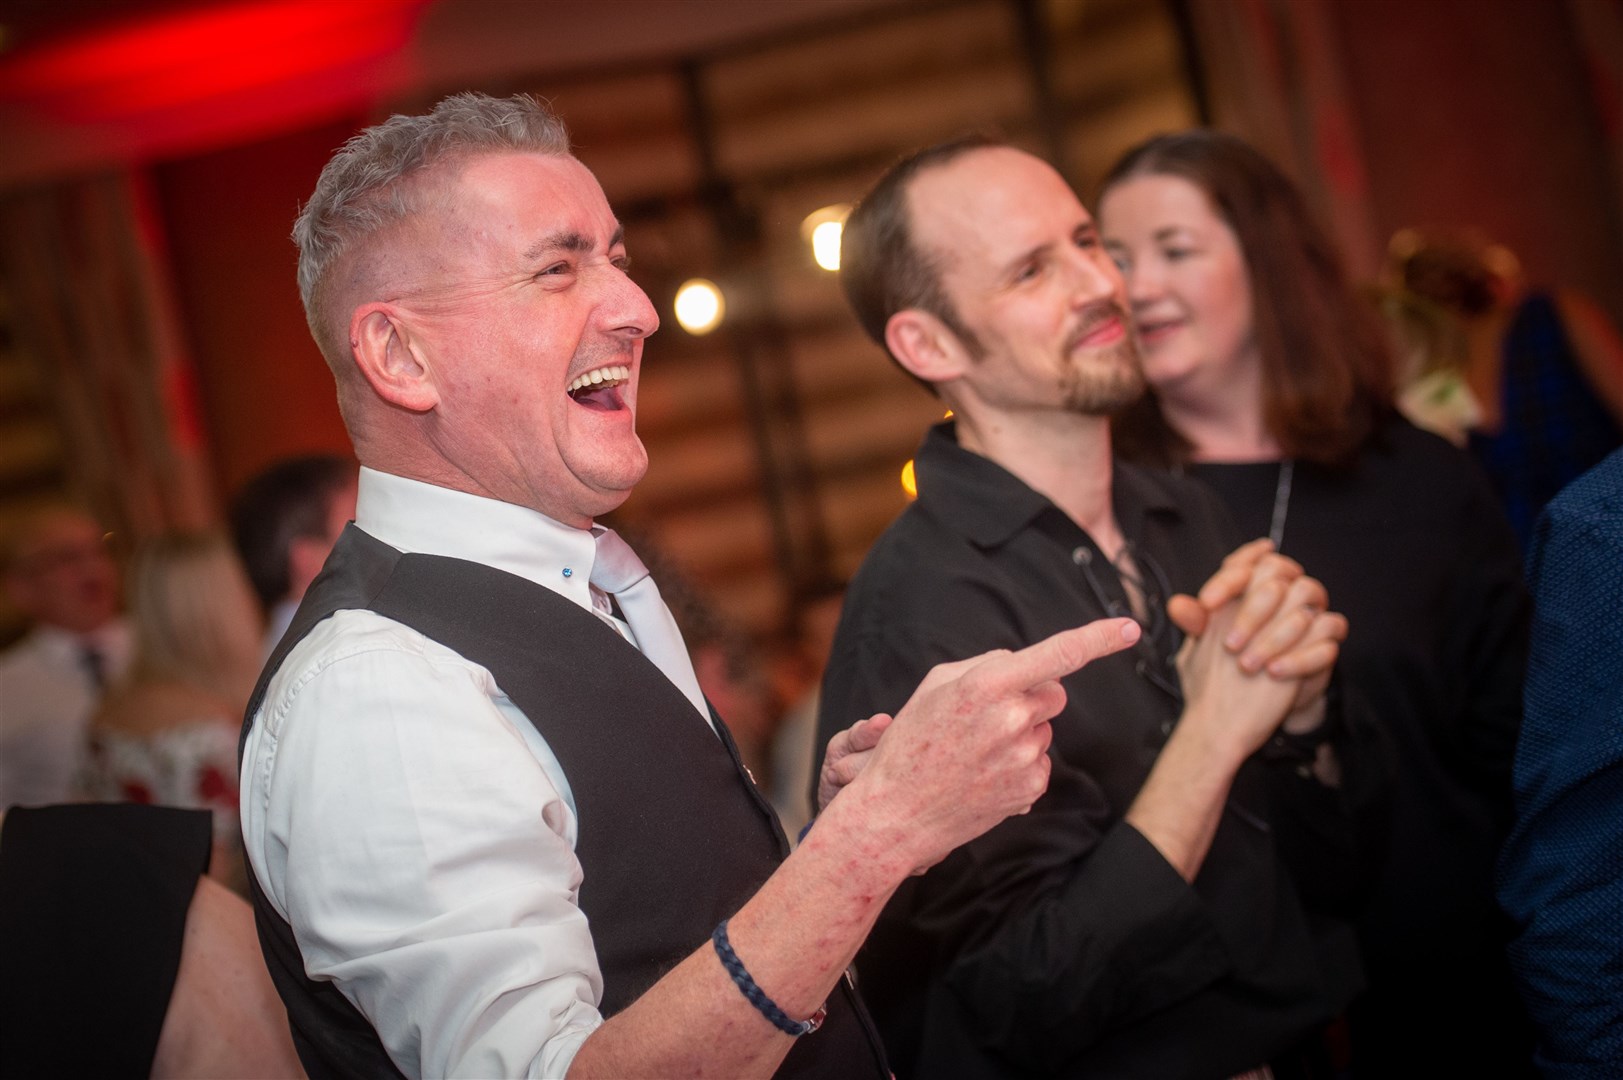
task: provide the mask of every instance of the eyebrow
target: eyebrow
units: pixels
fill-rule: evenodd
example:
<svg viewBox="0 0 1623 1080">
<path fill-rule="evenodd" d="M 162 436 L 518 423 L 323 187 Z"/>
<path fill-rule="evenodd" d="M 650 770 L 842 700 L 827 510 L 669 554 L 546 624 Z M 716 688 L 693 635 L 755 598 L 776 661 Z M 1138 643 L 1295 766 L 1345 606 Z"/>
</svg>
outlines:
<svg viewBox="0 0 1623 1080">
<path fill-rule="evenodd" d="M 574 254 L 585 254 L 591 252 L 595 246 L 592 239 L 577 231 L 567 230 L 550 234 L 523 251 L 523 258 L 527 261 L 535 261 L 557 252 L 566 252 Z M 623 244 L 625 231 L 624 225 L 618 225 L 609 240 L 608 248 L 612 249 Z"/>
<path fill-rule="evenodd" d="M 1014 274 L 1022 267 L 1033 259 L 1052 249 L 1052 242 L 1044 242 L 1022 252 L 1005 263 L 1001 270 L 1000 276 L 1006 278 Z"/>
<path fill-rule="evenodd" d="M 1052 241 L 1044 241 L 1023 252 L 1006 263 L 1002 269 L 1002 276 L 1007 276 L 1014 273 L 1027 262 L 1053 249 L 1054 245 Z M 1091 219 L 1077 223 L 1070 233 L 1072 237 L 1087 233 L 1091 233 L 1097 236 L 1101 233 L 1095 220 Z"/>
</svg>

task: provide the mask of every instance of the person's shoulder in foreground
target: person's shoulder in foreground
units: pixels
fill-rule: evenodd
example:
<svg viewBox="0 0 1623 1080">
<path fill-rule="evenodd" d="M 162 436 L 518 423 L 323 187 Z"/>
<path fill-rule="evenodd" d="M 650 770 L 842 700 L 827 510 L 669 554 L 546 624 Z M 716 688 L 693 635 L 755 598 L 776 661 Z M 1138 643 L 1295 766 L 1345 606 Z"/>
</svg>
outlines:
<svg viewBox="0 0 1623 1080">
<path fill-rule="evenodd" d="M 1570 1080 L 1594 1080 L 1623 1074 L 1623 833 L 1616 825 L 1623 817 L 1623 623 L 1617 616 L 1623 608 L 1623 450 L 1619 450 L 1572 484 L 1547 506 L 1535 529 L 1527 563 L 1536 608 L 1523 725 L 1515 763 L 1516 826 L 1500 860 L 1500 902 L 1520 927 L 1509 954 L 1539 1034 L 1538 1062 L 1545 1075 Z"/>
</svg>

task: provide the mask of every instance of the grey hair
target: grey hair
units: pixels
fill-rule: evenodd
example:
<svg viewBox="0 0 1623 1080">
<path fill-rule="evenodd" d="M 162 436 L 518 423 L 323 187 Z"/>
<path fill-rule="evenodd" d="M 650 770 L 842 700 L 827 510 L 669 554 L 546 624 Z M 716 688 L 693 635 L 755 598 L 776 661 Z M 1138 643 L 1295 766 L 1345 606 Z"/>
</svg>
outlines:
<svg viewBox="0 0 1623 1080">
<path fill-rule="evenodd" d="M 482 93 L 464 92 L 443 99 L 428 115 L 397 115 L 352 137 L 324 167 L 313 193 L 295 220 L 292 237 L 299 250 L 298 283 L 308 322 L 324 352 L 328 351 L 320 320 L 323 286 L 333 262 L 352 244 L 410 215 L 418 206 L 405 179 L 443 161 L 484 152 L 521 151 L 560 156 L 570 155 L 569 135 L 563 122 L 544 104 L 526 93 L 500 99 Z"/>
</svg>

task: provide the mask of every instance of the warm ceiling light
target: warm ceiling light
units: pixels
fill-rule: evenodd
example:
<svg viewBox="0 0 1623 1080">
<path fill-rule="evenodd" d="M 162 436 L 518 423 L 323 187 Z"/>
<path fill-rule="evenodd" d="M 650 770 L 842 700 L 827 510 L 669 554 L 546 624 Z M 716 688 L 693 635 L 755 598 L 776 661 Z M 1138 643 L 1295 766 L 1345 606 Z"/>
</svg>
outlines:
<svg viewBox="0 0 1623 1080">
<path fill-rule="evenodd" d="M 917 495 L 914 461 L 910 458 L 901 469 L 900 479 L 901 485 L 909 499 L 916 499 Z"/>
<path fill-rule="evenodd" d="M 725 314 L 725 300 L 719 288 L 711 281 L 696 278 L 685 282 L 677 291 L 674 303 L 674 311 L 679 325 L 690 334 L 697 336 L 707 334 L 720 324 Z"/>
<path fill-rule="evenodd" d="M 840 245 L 844 222 L 851 209 L 850 204 L 836 204 L 822 208 L 805 217 L 801 228 L 803 239 L 810 245 L 815 262 L 823 269 L 832 272 L 840 269 Z"/>
</svg>

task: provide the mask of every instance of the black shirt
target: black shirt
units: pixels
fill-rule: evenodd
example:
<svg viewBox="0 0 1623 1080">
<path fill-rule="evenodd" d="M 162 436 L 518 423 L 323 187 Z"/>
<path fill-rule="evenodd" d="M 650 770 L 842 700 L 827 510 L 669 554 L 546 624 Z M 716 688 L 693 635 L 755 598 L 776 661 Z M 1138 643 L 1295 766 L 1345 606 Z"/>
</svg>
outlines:
<svg viewBox="0 0 1623 1080">
<path fill-rule="evenodd" d="M 1350 781 L 1340 792 L 1325 788 L 1290 761 L 1251 760 L 1241 770 L 1208 857 L 1193 885 L 1186 883 L 1143 836 L 1121 820 L 1181 713 L 1174 627 L 1154 620 L 1133 650 L 1098 661 L 1064 681 L 1070 701 L 1055 721 L 1050 790 L 1028 814 L 1009 819 L 897 892 L 858 961 L 859 975 L 899 1074 L 925 1077 L 1060 1075 L 1221 1078 L 1261 1064 L 1331 1017 L 1357 987 L 1346 928 L 1307 912 L 1296 879 L 1320 879 L 1310 865 L 1341 861 L 1357 842 L 1347 792 L 1365 773 L 1345 722 L 1335 735 Z M 877 542 L 850 587 L 822 692 L 821 741 L 858 717 L 899 708 L 931 666 L 998 648 L 1017 649 L 1072 626 L 1127 609 L 1117 573 L 1085 532 L 1041 495 L 993 462 L 958 447 L 951 423 L 933 429 L 916 458 L 919 498 Z M 1195 592 L 1240 539 L 1221 504 L 1198 484 L 1118 464 L 1114 474 L 1114 509 L 1148 587 L 1157 593 Z"/>
<path fill-rule="evenodd" d="M 1492 901 L 1494 856 L 1509 824 L 1511 760 L 1520 718 L 1528 613 L 1515 538 L 1486 482 L 1467 455 L 1394 417 L 1347 467 L 1336 470 L 1300 460 L 1292 468 L 1281 549 L 1326 584 L 1335 609 L 1349 616 L 1350 630 L 1337 670 L 1372 703 L 1397 752 L 1390 851 L 1373 879 L 1372 903 L 1358 924 L 1371 990 L 1353 1013 L 1353 1060 L 1361 1075 L 1382 1076 L 1401 1068 L 1416 1074 L 1513 1075 L 1514 1062 L 1526 1067 L 1530 1048 L 1504 957 L 1505 927 Z M 1192 464 L 1188 473 L 1216 489 L 1247 536 L 1267 535 L 1278 499 L 1280 464 Z"/>
</svg>

